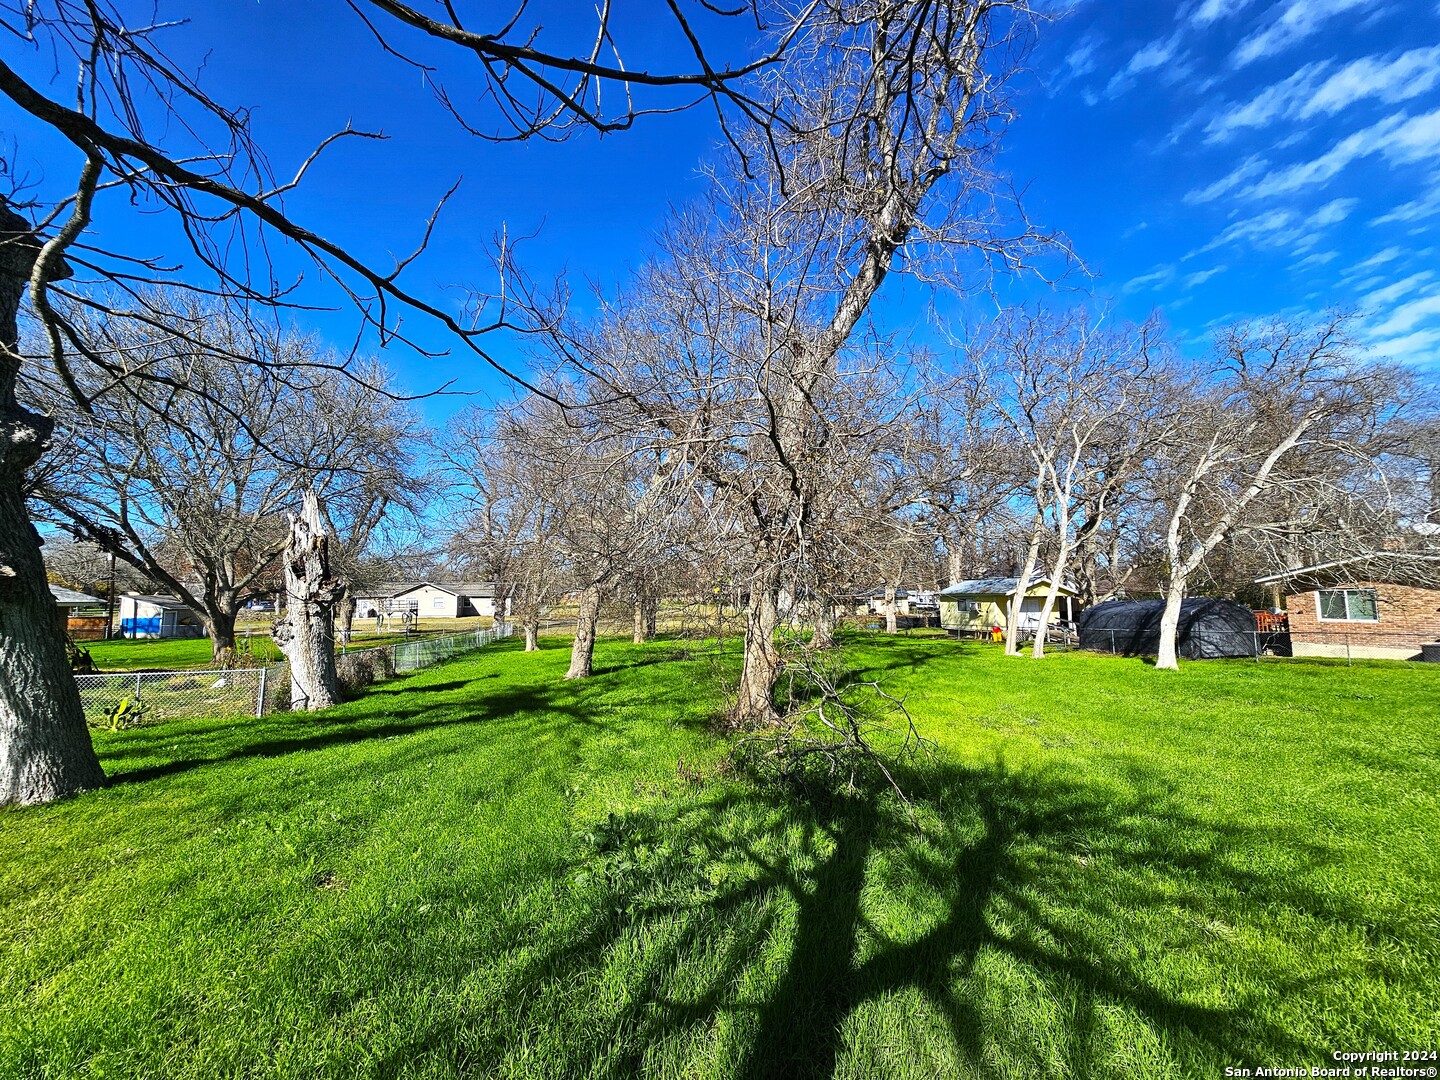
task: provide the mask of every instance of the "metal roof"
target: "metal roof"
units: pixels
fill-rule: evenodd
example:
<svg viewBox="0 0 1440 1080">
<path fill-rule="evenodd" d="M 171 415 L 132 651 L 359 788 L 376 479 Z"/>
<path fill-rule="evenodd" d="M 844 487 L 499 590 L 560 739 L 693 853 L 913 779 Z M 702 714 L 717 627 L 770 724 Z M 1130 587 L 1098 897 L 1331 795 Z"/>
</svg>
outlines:
<svg viewBox="0 0 1440 1080">
<path fill-rule="evenodd" d="M 124 593 L 122 598 L 145 604 L 171 609 L 184 609 L 188 610 L 188 606 L 181 600 L 172 596 Z"/>
<path fill-rule="evenodd" d="M 50 584 L 49 588 L 58 606 L 69 607 L 95 606 L 105 604 L 102 599 L 60 586 Z"/>
<path fill-rule="evenodd" d="M 992 596 L 1013 594 L 1018 581 L 1015 577 L 994 577 L 979 579 L 971 579 L 958 582 L 938 592 L 937 597 L 949 597 Z M 1050 579 L 1044 576 L 1030 579 L 1029 587 L 1046 586 L 1050 585 Z M 1072 586 L 1062 585 L 1060 591 L 1072 593 L 1076 591 Z"/>
</svg>

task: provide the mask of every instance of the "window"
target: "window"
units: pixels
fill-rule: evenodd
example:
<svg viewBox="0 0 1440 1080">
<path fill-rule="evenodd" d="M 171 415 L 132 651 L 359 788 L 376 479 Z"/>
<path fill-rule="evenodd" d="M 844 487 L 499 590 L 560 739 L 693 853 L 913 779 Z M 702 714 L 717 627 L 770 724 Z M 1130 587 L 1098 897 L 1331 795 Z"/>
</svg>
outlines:
<svg viewBox="0 0 1440 1080">
<path fill-rule="evenodd" d="M 1378 622 L 1378 609 L 1375 589 L 1338 589 L 1334 590 L 1321 590 L 1318 594 L 1319 618 L 1324 621 Z"/>
<path fill-rule="evenodd" d="M 445 602 L 444 598 L 438 597 L 433 600 L 433 607 L 437 610 L 443 610 L 445 606 Z"/>
</svg>

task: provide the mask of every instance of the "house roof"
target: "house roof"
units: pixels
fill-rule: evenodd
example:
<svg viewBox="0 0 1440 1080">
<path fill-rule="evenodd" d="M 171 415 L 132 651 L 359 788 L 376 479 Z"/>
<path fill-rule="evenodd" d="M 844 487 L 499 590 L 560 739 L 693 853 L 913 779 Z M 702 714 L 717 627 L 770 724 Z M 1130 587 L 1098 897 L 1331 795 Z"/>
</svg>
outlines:
<svg viewBox="0 0 1440 1080">
<path fill-rule="evenodd" d="M 422 581 L 408 584 L 402 583 L 392 592 L 380 594 L 389 597 L 399 596 L 423 588 L 428 587 L 457 596 L 484 598 L 495 597 L 497 586 L 495 582 L 464 581 L 454 582 Z"/>
<path fill-rule="evenodd" d="M 958 582 L 938 592 L 936 596 L 954 598 L 976 596 L 990 596 L 1014 594 L 1018 579 L 1014 577 L 993 577 L 980 579 L 971 579 Z M 1050 578 L 1042 576 L 1037 578 L 1032 578 L 1029 584 L 1031 588 L 1050 585 Z M 1061 584 L 1060 591 L 1074 594 L 1077 590 L 1072 586 Z"/>
<path fill-rule="evenodd" d="M 101 605 L 105 602 L 99 598 L 60 586 L 50 584 L 49 588 L 58 606 L 63 607 L 80 607 Z"/>
<path fill-rule="evenodd" d="M 1305 582 L 1333 581 L 1344 578 L 1432 588 L 1440 588 L 1440 554 L 1426 554 L 1410 552 L 1374 552 L 1350 558 L 1290 569 L 1278 573 L 1255 579 L 1255 583 L 1265 585 L 1298 581 Z"/>
<path fill-rule="evenodd" d="M 188 610 L 188 605 L 176 597 L 144 594 L 123 593 L 122 598 L 167 609 L 183 609 Z"/>
</svg>

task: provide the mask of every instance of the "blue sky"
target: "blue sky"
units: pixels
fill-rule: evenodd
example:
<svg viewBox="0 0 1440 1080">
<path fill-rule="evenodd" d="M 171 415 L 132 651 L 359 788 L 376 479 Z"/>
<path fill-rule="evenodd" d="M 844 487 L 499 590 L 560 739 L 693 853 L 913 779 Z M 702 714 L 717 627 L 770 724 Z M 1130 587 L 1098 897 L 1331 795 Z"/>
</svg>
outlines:
<svg viewBox="0 0 1440 1080">
<path fill-rule="evenodd" d="M 1365 313 L 1361 333 L 1376 351 L 1420 368 L 1440 369 L 1440 274 L 1432 222 L 1440 205 L 1440 16 L 1434 3 L 1402 0 L 1191 0 L 1176 5 L 1081 0 L 1042 28 L 1003 159 L 1038 224 L 1065 232 L 1095 277 L 1089 286 L 1127 319 L 1159 311 L 1188 351 L 1198 352 L 1215 325 L 1248 316 L 1315 314 L 1336 305 Z M 183 8 L 195 21 L 170 33 L 171 51 L 203 70 L 202 81 L 220 101 L 252 105 L 255 131 L 279 174 L 288 175 L 316 141 L 348 122 L 391 135 L 386 145 L 349 143 L 328 154 L 286 206 L 297 219 L 377 260 L 409 251 L 439 195 L 463 177 L 430 251 L 408 276 L 414 289 L 458 305 L 466 285 L 491 283 L 483 249 L 498 229 L 537 236 L 526 244 L 528 262 L 541 275 L 565 273 L 611 283 L 642 258 L 668 207 L 700 193 L 697 169 L 716 137 L 706 110 L 643 121 L 635 130 L 601 139 L 584 134 L 564 143 L 496 146 L 466 136 L 434 104 L 425 75 L 387 59 L 359 21 L 339 2 L 276 3 L 271 0 L 210 0 Z M 8 158 L 42 191 L 59 189 L 74 174 L 74 154 L 30 127 L 7 106 L 0 107 Z M 176 250 L 174 237 L 155 216 L 138 214 L 115 192 L 96 208 L 100 238 L 132 252 L 162 255 Z M 506 384 L 465 356 L 424 360 L 398 353 L 388 358 L 411 390 L 426 391 L 446 380 L 497 397 L 510 392 Z M 68 100 L 74 74 L 6 41 L 6 58 Z M 674 44 L 661 22 L 628 19 L 631 65 L 664 55 Z M 438 64 L 457 100 L 473 92 L 462 53 L 420 43 L 417 54 Z M 305 317 L 339 344 L 347 346 L 354 319 L 322 314 Z M 744 52 L 739 28 L 728 26 L 719 51 L 733 61 Z M 412 321 L 409 327 L 433 348 L 444 348 L 444 339 Z M 439 418 L 460 402 L 429 402 L 426 412 Z M 495 340 L 497 357 L 515 359 L 514 344 Z M 888 301 L 896 312 L 914 310 L 913 297 Z M 552 14 L 577 8 L 554 0 Z M 564 37 L 564 19 L 546 31 Z"/>
<path fill-rule="evenodd" d="M 1435 213 L 1440 210 L 1440 18 L 1433 3 L 1344 0 L 1193 0 L 1178 5 L 1096 2 L 1075 4 L 1048 32 L 1034 59 L 1036 82 L 1014 131 L 1009 163 L 1018 178 L 1033 178 L 1028 201 L 1034 216 L 1067 232 L 1119 312 L 1134 318 L 1156 309 L 1195 348 L 1215 324 L 1275 312 L 1305 317 L 1335 305 L 1362 313 L 1361 335 L 1377 353 L 1432 370 L 1440 359 L 1440 277 L 1435 248 Z"/>
</svg>

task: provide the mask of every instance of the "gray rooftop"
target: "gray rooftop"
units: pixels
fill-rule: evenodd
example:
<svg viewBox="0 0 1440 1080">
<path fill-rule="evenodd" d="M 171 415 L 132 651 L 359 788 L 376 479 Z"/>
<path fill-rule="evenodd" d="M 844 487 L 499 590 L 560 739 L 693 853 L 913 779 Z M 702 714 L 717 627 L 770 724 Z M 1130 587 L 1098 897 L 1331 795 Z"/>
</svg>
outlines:
<svg viewBox="0 0 1440 1080">
<path fill-rule="evenodd" d="M 1014 577 L 994 577 L 990 578 L 964 580 L 939 591 L 936 596 L 955 598 L 961 597 L 1005 595 L 1014 593 L 1018 579 Z M 1029 584 L 1031 588 L 1049 585 L 1051 579 L 1043 576 L 1031 579 Z M 1072 587 L 1062 586 L 1062 591 L 1071 592 L 1075 591 Z"/>
<path fill-rule="evenodd" d="M 60 586 L 50 584 L 49 588 L 58 606 L 65 607 L 78 607 L 103 605 L 104 601 L 99 598 Z"/>
</svg>

